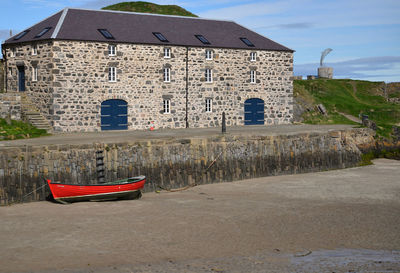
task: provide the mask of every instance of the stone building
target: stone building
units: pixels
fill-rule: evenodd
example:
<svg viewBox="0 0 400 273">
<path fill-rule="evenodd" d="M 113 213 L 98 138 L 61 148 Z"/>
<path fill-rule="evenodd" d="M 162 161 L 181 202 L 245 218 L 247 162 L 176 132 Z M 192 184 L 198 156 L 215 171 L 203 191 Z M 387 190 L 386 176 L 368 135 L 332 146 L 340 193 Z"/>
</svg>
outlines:
<svg viewBox="0 0 400 273">
<path fill-rule="evenodd" d="M 23 92 L 34 102 L 41 113 L 51 124 L 55 131 L 88 131 L 161 128 L 211 127 L 221 125 L 222 112 L 226 113 L 226 125 L 277 124 L 291 123 L 293 115 L 292 95 L 293 51 L 233 22 L 197 18 L 110 11 L 100 11 L 66 8 L 9 39 L 1 46 L 5 62 L 5 88 L 7 92 Z"/>
</svg>

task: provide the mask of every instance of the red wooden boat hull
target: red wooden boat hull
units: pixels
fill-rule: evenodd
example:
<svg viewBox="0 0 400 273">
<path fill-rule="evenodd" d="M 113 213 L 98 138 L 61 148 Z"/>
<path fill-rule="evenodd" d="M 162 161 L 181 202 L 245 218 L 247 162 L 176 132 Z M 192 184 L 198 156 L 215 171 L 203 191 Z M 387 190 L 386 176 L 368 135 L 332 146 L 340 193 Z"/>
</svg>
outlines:
<svg viewBox="0 0 400 273">
<path fill-rule="evenodd" d="M 107 200 L 124 199 L 129 199 L 142 196 L 140 190 L 144 187 L 145 181 L 145 176 L 140 176 L 138 177 L 134 177 L 118 181 L 115 183 L 105 184 L 83 185 L 66 184 L 62 183 L 47 181 L 54 199 L 62 203 L 68 202 L 89 201 Z"/>
</svg>

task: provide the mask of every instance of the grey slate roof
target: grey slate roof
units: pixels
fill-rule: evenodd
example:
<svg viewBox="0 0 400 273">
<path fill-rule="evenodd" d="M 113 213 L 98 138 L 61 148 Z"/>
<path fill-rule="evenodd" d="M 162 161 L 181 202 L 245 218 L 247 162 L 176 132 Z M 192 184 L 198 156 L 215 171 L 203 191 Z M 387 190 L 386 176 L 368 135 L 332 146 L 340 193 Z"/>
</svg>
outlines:
<svg viewBox="0 0 400 273">
<path fill-rule="evenodd" d="M 96 41 L 120 43 L 152 44 L 208 47 L 227 48 L 250 49 L 258 49 L 293 52 L 294 51 L 246 28 L 232 21 L 226 21 L 187 17 L 147 14 L 127 12 L 75 9 L 67 8 L 29 28 L 29 32 L 19 40 L 15 40 L 16 35 L 5 41 L 5 45 L 12 44 L 52 39 L 61 40 Z M 114 40 L 106 39 L 97 29 L 106 29 L 114 36 Z M 160 32 L 168 39 L 168 43 L 159 41 L 153 34 L 153 32 Z M 203 35 L 211 44 L 205 45 L 198 40 L 194 35 Z M 34 37 L 46 27 L 52 27 L 46 34 L 39 38 Z M 250 47 L 243 43 L 239 38 L 248 38 L 254 45 L 254 47 Z"/>
</svg>

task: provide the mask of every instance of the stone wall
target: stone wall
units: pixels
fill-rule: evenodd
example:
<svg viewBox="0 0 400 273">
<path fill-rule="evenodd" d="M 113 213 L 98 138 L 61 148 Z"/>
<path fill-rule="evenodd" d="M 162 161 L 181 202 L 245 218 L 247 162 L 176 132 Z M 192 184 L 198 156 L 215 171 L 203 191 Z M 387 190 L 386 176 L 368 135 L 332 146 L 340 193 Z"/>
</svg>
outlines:
<svg viewBox="0 0 400 273">
<path fill-rule="evenodd" d="M 23 67 L 25 71 L 25 93 L 29 95 L 31 99 L 46 118 L 50 121 L 52 117 L 50 109 L 52 108 L 53 100 L 53 79 L 52 75 L 53 69 L 53 57 L 52 42 L 39 42 L 34 44 L 24 44 L 15 46 L 15 56 L 12 55 L 12 48 L 8 47 L 4 49 L 6 53 L 7 61 L 7 72 L 5 70 L 7 82 L 7 92 L 19 92 L 18 83 L 18 67 Z M 38 71 L 37 75 L 38 75 L 37 81 L 32 81 L 33 67 L 36 67 Z M 35 44 L 37 48 L 37 54 L 33 56 L 32 48 Z"/>
<path fill-rule="evenodd" d="M 184 47 L 173 47 L 171 58 L 166 59 L 162 56 L 164 47 L 160 46 L 123 44 L 117 44 L 117 56 L 108 56 L 108 43 L 78 42 L 55 42 L 54 50 L 59 58 L 55 60 L 55 64 L 58 69 L 54 75 L 54 83 L 57 87 L 54 98 L 54 126 L 57 131 L 78 131 L 82 130 L 93 131 L 100 131 L 100 110 L 101 102 L 110 99 L 121 99 L 128 102 L 128 129 L 148 129 L 152 120 L 157 128 L 185 128 L 185 65 L 186 51 Z M 172 103 L 171 108 L 171 114 L 162 114 L 163 98 L 170 98 Z M 108 82 L 108 69 L 112 66 L 117 67 L 117 82 Z M 171 82 L 163 82 L 163 67 L 171 67 Z"/>
<path fill-rule="evenodd" d="M 288 174 L 319 171 L 356 166 L 361 156 L 358 146 L 366 147 L 375 140 L 373 130 L 359 128 L 345 131 L 335 131 L 327 133 L 314 133 L 291 135 L 263 136 L 234 136 L 224 135 L 211 137 L 180 139 L 169 139 L 134 141 L 129 143 L 81 145 L 54 145 L 33 147 L 1 148 L 0 159 L 0 205 L 21 201 L 22 197 L 43 185 L 42 177 L 72 183 L 95 183 L 96 179 L 95 152 L 99 150 L 105 151 L 106 180 L 111 180 L 145 174 L 148 180 L 144 191 L 152 191 L 161 188 L 180 188 L 188 185 L 224 182 L 271 175 Z M 22 201 L 44 200 L 49 193 L 47 187 L 25 197 Z"/>
<path fill-rule="evenodd" d="M 21 96 L 17 93 L 0 93 L 0 118 L 4 119 L 9 118 L 15 120 L 21 120 Z"/>
<path fill-rule="evenodd" d="M 154 121 L 155 128 L 184 128 L 186 124 L 186 59 L 188 55 L 188 119 L 189 127 L 202 127 L 217 126 L 220 122 L 223 110 L 227 115 L 227 125 L 243 125 L 244 101 L 248 98 L 258 97 L 265 101 L 266 124 L 290 123 L 292 119 L 292 83 L 291 79 L 293 62 L 291 53 L 263 51 L 257 51 L 257 62 L 250 62 L 250 50 L 213 49 L 214 58 L 206 61 L 205 48 L 190 48 L 171 46 L 171 58 L 164 58 L 163 54 L 164 46 L 147 45 L 117 44 L 117 56 L 108 56 L 108 43 L 78 42 L 66 42 L 56 41 L 53 48 L 57 57 L 54 61 L 57 69 L 54 73 L 54 85 L 57 86 L 54 97 L 54 128 L 60 131 L 100 130 L 100 106 L 102 101 L 110 99 L 122 99 L 128 102 L 128 129 L 148 129 Z M 117 82 L 108 82 L 108 69 L 111 65 L 117 67 Z M 164 99 L 171 99 L 171 113 L 166 115 L 162 112 Z M 213 83 L 205 83 L 205 68 L 213 69 Z M 205 113 L 205 98 L 213 99 L 213 113 Z M 166 66 L 171 69 L 171 82 L 163 82 L 163 70 Z M 257 70 L 257 83 L 250 84 L 250 68 Z"/>
<path fill-rule="evenodd" d="M 5 84 L 4 75 L 5 77 L 4 70 L 4 60 L 2 59 L 0 59 L 0 93 L 4 91 L 5 90 L 5 86 L 4 82 Z"/>
<path fill-rule="evenodd" d="M 11 56 L 11 48 L 6 48 L 7 64 L 11 69 L 7 77 L 8 83 L 8 91 L 18 91 L 18 66 L 24 66 L 26 74 L 26 91 L 42 112 L 52 123 L 55 131 L 101 131 L 101 102 L 111 99 L 122 99 L 128 103 L 128 130 L 140 130 L 149 129 L 151 125 L 157 128 L 185 128 L 187 114 L 189 127 L 210 127 L 220 125 L 222 112 L 226 112 L 227 126 L 244 124 L 244 102 L 250 98 L 261 98 L 265 103 L 265 124 L 280 124 L 291 123 L 293 116 L 293 90 L 291 77 L 293 72 L 293 53 L 259 50 L 253 51 L 249 50 L 209 48 L 214 52 L 213 60 L 206 60 L 205 48 L 189 48 L 178 46 L 168 46 L 171 50 L 171 58 L 164 58 L 163 51 L 165 46 L 116 43 L 117 52 L 116 56 L 109 56 L 108 49 L 109 43 L 76 41 L 54 41 L 46 43 L 37 43 L 38 55 L 32 55 L 32 45 L 16 45 L 16 56 Z M 110 82 L 108 78 L 108 67 L 117 67 L 117 82 Z M 163 70 L 166 66 L 171 69 L 171 82 L 163 82 Z M 171 100 L 171 113 L 167 114 L 163 113 L 163 99 Z M 213 83 L 205 83 L 205 71 L 209 67 L 213 72 Z M 213 107 L 212 112 L 205 112 L 205 99 L 212 99 Z M 32 67 L 38 67 L 38 82 L 32 82 Z M 250 83 L 250 70 L 256 70 L 256 83 Z M 257 56 L 256 61 L 250 61 L 250 52 L 256 52 Z M 188 105 L 185 97 L 188 92 Z"/>
<path fill-rule="evenodd" d="M 264 102 L 264 114 L 265 124 L 284 124 L 291 123 L 293 118 L 293 87 L 291 78 L 293 71 L 293 54 L 286 52 L 278 52 L 258 50 L 213 49 L 213 60 L 206 60 L 205 48 L 190 48 L 189 53 L 189 101 L 188 114 L 190 127 L 213 127 L 221 124 L 222 112 L 226 113 L 227 125 L 244 125 L 244 104 L 247 99 L 254 98 L 261 98 Z M 212 69 L 212 82 L 205 82 L 205 69 Z M 212 113 L 206 112 L 206 98 L 212 99 L 213 104 Z M 256 83 L 250 83 L 250 70 L 256 70 Z M 250 52 L 255 52 L 257 57 L 255 61 L 250 60 Z"/>
</svg>

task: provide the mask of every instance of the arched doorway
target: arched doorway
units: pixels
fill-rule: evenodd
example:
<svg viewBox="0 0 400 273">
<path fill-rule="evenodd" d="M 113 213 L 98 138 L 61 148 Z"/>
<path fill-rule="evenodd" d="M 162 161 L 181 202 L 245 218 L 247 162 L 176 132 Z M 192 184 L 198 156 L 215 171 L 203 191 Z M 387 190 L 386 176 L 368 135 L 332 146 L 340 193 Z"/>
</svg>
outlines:
<svg viewBox="0 0 400 273">
<path fill-rule="evenodd" d="M 127 130 L 128 126 L 127 121 L 127 102 L 123 100 L 117 99 L 112 99 L 101 102 L 101 130 Z"/>
<path fill-rule="evenodd" d="M 247 100 L 246 100 L 244 104 L 244 124 L 247 125 L 263 125 L 264 123 L 264 101 L 258 98 L 252 98 Z"/>
</svg>

